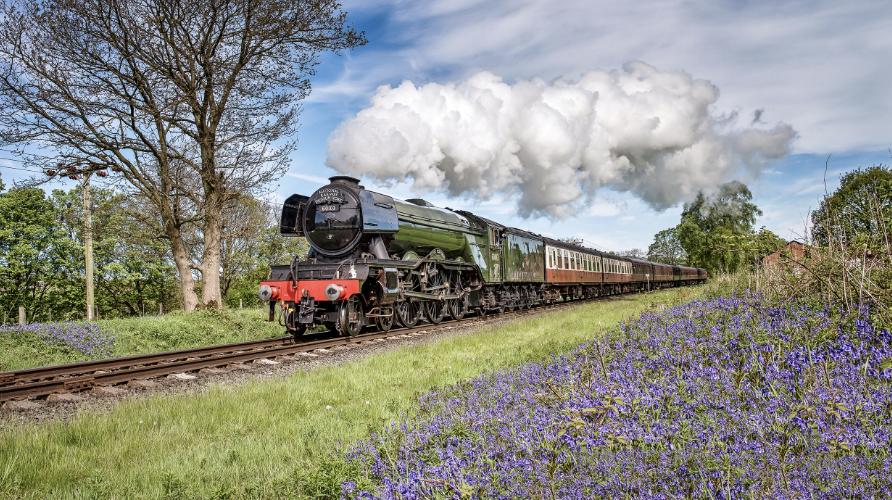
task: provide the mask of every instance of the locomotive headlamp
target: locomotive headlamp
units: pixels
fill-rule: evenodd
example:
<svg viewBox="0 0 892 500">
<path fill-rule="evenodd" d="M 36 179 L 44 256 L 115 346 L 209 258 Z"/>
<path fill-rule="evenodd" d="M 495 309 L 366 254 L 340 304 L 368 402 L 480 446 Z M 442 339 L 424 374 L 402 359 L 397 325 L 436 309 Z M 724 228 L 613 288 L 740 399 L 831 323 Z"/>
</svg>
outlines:
<svg viewBox="0 0 892 500">
<path fill-rule="evenodd" d="M 278 297 L 278 287 L 271 287 L 268 285 L 261 285 L 259 289 L 258 295 L 261 301 L 265 301 L 276 300 Z"/>
<path fill-rule="evenodd" d="M 336 284 L 329 284 L 325 289 L 324 293 L 327 298 L 331 301 L 335 301 L 339 299 L 346 299 L 346 290 L 342 287 Z"/>
</svg>

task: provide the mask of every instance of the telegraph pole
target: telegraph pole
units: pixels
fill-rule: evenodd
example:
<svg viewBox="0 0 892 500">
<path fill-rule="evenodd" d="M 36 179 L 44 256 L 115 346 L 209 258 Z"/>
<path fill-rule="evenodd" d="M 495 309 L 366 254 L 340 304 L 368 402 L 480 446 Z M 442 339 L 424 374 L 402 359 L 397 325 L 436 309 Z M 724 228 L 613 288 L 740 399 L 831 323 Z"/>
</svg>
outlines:
<svg viewBox="0 0 892 500">
<path fill-rule="evenodd" d="M 93 321 L 94 305 L 93 274 L 92 230 L 92 221 L 90 191 L 90 178 L 93 172 L 89 171 L 84 174 L 84 179 L 82 184 L 83 200 L 85 219 L 84 227 L 85 249 L 86 287 L 86 299 L 87 321 Z"/>
<path fill-rule="evenodd" d="M 92 211 L 90 193 L 90 178 L 94 172 L 101 177 L 107 177 L 106 166 L 91 163 L 85 167 L 81 165 L 59 165 L 59 171 L 51 170 L 44 171 L 48 176 L 52 177 L 58 174 L 61 177 L 67 177 L 80 183 L 82 187 L 84 215 L 84 226 L 86 286 L 86 320 L 91 322 L 94 318 L 93 260 L 92 243 Z"/>
</svg>

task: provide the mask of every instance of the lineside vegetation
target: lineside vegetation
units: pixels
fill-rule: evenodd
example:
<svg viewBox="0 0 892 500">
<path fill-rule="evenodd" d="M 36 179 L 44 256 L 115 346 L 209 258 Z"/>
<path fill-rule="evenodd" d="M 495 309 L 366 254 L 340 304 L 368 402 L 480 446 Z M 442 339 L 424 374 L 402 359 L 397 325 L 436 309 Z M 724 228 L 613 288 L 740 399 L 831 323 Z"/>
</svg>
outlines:
<svg viewBox="0 0 892 500">
<path fill-rule="evenodd" d="M 512 369 L 524 363 L 571 351 L 577 344 L 598 337 L 603 329 L 640 314 L 689 299 L 697 295 L 697 288 L 682 288 L 646 294 L 623 296 L 488 329 L 376 355 L 357 362 L 300 372 L 284 379 L 249 383 L 238 386 L 214 386 L 198 394 L 153 397 L 125 402 L 104 414 L 84 414 L 68 423 L 25 425 L 4 423 L 0 437 L 0 498 L 338 498 L 345 466 L 333 459 L 351 444 L 404 417 L 415 416 L 418 397 L 431 389 L 441 389 L 478 375 Z"/>
<path fill-rule="evenodd" d="M 85 322 L 63 322 L 0 326 L 0 371 L 7 371 L 100 359 L 153 353 L 270 338 L 282 336 L 283 330 L 278 324 L 267 321 L 267 310 L 253 309 L 236 309 L 199 311 L 192 314 L 180 311 L 162 316 L 123 318 Z"/>
</svg>

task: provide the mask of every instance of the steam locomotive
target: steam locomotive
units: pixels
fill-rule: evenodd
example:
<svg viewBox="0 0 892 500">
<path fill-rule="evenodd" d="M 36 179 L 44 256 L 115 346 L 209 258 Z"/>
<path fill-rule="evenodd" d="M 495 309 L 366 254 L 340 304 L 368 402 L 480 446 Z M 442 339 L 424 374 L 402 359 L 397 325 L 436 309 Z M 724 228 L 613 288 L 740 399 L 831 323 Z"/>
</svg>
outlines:
<svg viewBox="0 0 892 500">
<path fill-rule="evenodd" d="M 277 321 L 297 338 L 309 328 L 321 325 L 336 329 L 341 335 L 356 336 L 364 326 L 373 324 L 385 332 L 396 323 L 412 328 L 423 318 L 436 325 L 448 317 L 458 320 L 473 311 L 480 316 L 576 298 L 584 298 L 705 282 L 707 275 L 705 269 L 668 265 L 612 255 L 504 225 L 466 211 L 438 208 L 421 199 L 400 200 L 365 189 L 355 177 L 337 176 L 310 196 L 292 195 L 284 202 L 280 226 L 282 236 L 305 237 L 311 248 L 305 259 L 294 256 L 288 265 L 273 266 L 268 279 L 260 284 L 259 297 L 269 303 L 270 321 Z"/>
</svg>

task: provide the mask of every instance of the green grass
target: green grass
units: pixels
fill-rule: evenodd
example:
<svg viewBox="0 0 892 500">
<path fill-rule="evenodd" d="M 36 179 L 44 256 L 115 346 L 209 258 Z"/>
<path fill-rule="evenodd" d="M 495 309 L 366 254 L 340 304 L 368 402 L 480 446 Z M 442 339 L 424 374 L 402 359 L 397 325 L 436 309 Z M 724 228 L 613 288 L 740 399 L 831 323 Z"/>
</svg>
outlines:
<svg viewBox="0 0 892 500">
<path fill-rule="evenodd" d="M 159 317 L 147 317 L 100 320 L 95 323 L 105 331 L 115 336 L 115 347 L 110 357 L 117 357 L 151 353 L 283 336 L 285 330 L 277 324 L 268 322 L 268 309 L 231 309 L 223 311 L 204 311 L 191 313 L 175 312 Z M 73 350 L 50 346 L 33 336 L 28 335 L 22 336 L 0 333 L 0 371 L 6 371 L 69 363 L 94 359 Z"/>
<path fill-rule="evenodd" d="M 256 498 L 327 497 L 326 491 L 340 493 L 335 478 L 350 474 L 329 457 L 399 418 L 401 411 L 411 415 L 417 396 L 431 389 L 451 385 L 483 373 L 510 368 L 526 362 L 548 358 L 552 353 L 564 353 L 603 330 L 616 327 L 617 322 L 639 315 L 644 310 L 688 300 L 700 292 L 696 289 L 678 289 L 593 303 L 463 335 L 454 336 L 411 347 L 404 347 L 352 363 L 298 372 L 284 380 L 250 382 L 236 387 L 215 385 L 197 394 L 158 396 L 125 402 L 105 414 L 81 414 L 71 422 L 25 426 L 0 432 L 0 497 L 21 498 Z"/>
</svg>

